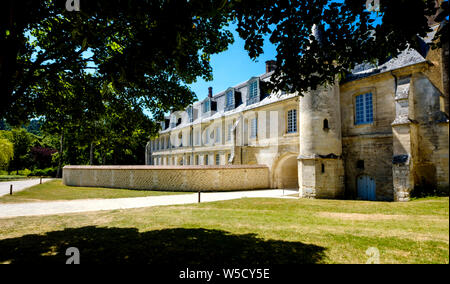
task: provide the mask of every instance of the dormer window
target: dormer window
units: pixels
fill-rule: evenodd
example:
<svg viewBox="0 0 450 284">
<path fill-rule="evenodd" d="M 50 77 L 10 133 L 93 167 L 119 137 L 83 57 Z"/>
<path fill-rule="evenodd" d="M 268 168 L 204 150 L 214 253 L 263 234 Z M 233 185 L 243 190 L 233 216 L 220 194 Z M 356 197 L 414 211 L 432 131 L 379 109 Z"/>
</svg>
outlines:
<svg viewBox="0 0 450 284">
<path fill-rule="evenodd" d="M 163 130 L 165 130 L 169 128 L 170 126 L 170 119 L 165 119 L 164 122 Z"/>
<path fill-rule="evenodd" d="M 203 113 L 206 113 L 211 111 L 211 102 L 209 99 L 207 100 L 203 103 Z"/>
<path fill-rule="evenodd" d="M 186 111 L 188 115 L 188 119 L 190 123 L 191 122 L 193 121 L 193 110 L 192 106 L 190 107 L 188 107 Z"/>
<path fill-rule="evenodd" d="M 254 80 L 252 81 L 251 81 L 248 87 L 248 92 L 247 105 L 250 105 L 259 102 L 259 94 L 258 90 L 259 84 L 259 80 Z"/>
<path fill-rule="evenodd" d="M 228 107 L 232 107 L 234 103 L 234 95 L 232 90 L 231 90 L 227 92 L 226 93 L 226 105 L 227 109 Z"/>
<path fill-rule="evenodd" d="M 242 102 L 241 92 L 237 91 L 234 88 L 230 88 L 225 91 L 225 105 L 224 109 L 225 111 L 229 111 L 234 109 L 239 106 Z"/>
</svg>

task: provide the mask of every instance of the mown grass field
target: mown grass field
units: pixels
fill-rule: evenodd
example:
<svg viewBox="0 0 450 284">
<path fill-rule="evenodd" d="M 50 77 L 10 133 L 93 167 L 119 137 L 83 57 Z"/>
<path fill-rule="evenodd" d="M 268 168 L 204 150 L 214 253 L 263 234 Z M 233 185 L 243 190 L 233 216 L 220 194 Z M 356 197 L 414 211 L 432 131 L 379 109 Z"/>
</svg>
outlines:
<svg viewBox="0 0 450 284">
<path fill-rule="evenodd" d="M 96 212 L 55 216 L 24 217 L 0 220 L 0 263 L 66 263 L 65 249 L 74 246 L 80 250 L 82 263 L 132 263 L 202 265 L 260 265 L 314 263 L 366 263 L 369 257 L 366 252 L 370 246 L 378 249 L 380 263 L 449 263 L 449 197 L 419 199 L 405 203 L 327 200 L 285 199 L 245 199 L 211 203 Z"/>
<path fill-rule="evenodd" d="M 49 201 L 64 200 L 87 199 L 107 199 L 116 198 L 139 197 L 175 194 L 182 194 L 177 192 L 150 191 L 106 188 L 82 187 L 72 187 L 63 185 L 61 180 L 53 180 L 48 182 L 31 187 L 22 191 L 15 192 L 13 195 L 7 195 L 0 197 L 0 203 L 19 203 L 28 202 Z"/>
</svg>

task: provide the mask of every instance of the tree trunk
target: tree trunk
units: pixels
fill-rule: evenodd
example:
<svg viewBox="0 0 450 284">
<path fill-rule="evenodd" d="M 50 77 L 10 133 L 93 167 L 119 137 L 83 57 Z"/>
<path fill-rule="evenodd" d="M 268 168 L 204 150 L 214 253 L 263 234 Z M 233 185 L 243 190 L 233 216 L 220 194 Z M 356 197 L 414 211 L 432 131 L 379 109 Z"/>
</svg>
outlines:
<svg viewBox="0 0 450 284">
<path fill-rule="evenodd" d="M 62 176 L 62 162 L 63 150 L 63 146 L 64 132 L 61 133 L 60 143 L 59 158 L 57 174 L 57 178 L 61 178 Z"/>
<path fill-rule="evenodd" d="M 90 160 L 89 165 L 93 165 L 93 148 L 94 146 L 92 141 L 90 144 Z"/>
</svg>

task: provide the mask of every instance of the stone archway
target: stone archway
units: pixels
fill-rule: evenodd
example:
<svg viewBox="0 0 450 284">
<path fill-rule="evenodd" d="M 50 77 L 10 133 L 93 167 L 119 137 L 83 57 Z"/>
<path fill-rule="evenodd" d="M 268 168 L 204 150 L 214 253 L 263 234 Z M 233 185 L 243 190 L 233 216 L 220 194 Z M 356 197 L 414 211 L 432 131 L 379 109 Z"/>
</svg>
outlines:
<svg viewBox="0 0 450 284">
<path fill-rule="evenodd" d="M 298 167 L 297 154 L 286 154 L 281 157 L 275 165 L 273 174 L 274 180 L 274 184 L 275 188 L 292 189 L 297 189 L 297 191 L 299 187 L 298 176 Z"/>
</svg>

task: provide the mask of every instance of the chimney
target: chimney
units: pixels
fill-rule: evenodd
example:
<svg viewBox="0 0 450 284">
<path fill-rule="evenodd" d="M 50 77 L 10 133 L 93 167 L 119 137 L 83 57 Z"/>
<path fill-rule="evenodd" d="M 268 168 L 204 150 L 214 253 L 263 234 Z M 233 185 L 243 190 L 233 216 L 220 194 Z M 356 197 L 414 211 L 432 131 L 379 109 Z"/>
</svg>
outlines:
<svg viewBox="0 0 450 284">
<path fill-rule="evenodd" d="M 210 87 L 208 89 L 208 97 L 211 98 L 212 98 L 213 94 L 213 89 L 214 88 Z"/>
<path fill-rule="evenodd" d="M 266 61 L 266 73 L 268 73 L 274 71 L 276 68 L 276 61 L 274 60 L 270 60 Z"/>
</svg>

